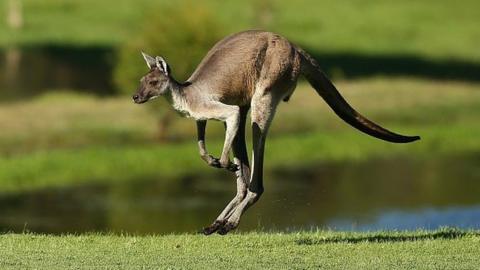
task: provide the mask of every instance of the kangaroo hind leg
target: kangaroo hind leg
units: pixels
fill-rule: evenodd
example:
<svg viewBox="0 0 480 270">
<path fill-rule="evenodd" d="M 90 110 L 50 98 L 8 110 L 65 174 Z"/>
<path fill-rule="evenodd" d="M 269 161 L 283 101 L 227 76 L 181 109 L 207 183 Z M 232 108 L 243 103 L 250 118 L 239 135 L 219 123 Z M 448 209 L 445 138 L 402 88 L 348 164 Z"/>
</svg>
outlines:
<svg viewBox="0 0 480 270">
<path fill-rule="evenodd" d="M 224 225 L 228 216 L 229 216 L 245 197 L 247 193 L 247 190 L 250 177 L 250 168 L 247 151 L 245 140 L 245 126 L 247 115 L 249 109 L 248 105 L 240 108 L 240 120 L 237 132 L 233 142 L 234 163 L 238 165 L 239 169 L 236 171 L 237 183 L 237 193 L 213 223 L 209 226 L 203 229 L 203 233 L 207 235 L 211 234 L 216 231 Z"/>
<path fill-rule="evenodd" d="M 252 171 L 247 191 L 245 197 L 241 202 L 230 214 L 227 221 L 225 223 L 218 231 L 219 234 L 225 234 L 237 227 L 240 221 L 241 216 L 247 209 L 249 207 L 258 201 L 264 190 L 263 183 L 263 163 L 266 137 L 270 124 L 273 119 L 276 107 L 281 98 L 275 98 L 270 92 L 262 92 L 252 98 L 251 124 L 252 126 L 252 141 L 253 145 L 252 164 Z"/>
</svg>

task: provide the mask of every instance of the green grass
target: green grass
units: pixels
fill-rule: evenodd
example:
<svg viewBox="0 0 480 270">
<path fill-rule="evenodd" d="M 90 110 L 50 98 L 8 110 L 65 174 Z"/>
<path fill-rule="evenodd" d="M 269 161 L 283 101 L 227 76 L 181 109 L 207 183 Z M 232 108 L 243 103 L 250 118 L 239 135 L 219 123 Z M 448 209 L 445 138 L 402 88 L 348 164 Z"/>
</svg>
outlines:
<svg viewBox="0 0 480 270">
<path fill-rule="evenodd" d="M 346 52 L 370 55 L 387 54 L 412 54 L 434 59 L 461 59 L 469 61 L 480 61 L 480 52 L 477 47 L 480 42 L 480 5 L 478 1 L 468 0 L 461 2 L 424 0 L 420 1 L 362 1 L 352 0 L 339 2 L 331 1 L 302 0 L 297 2 L 268 0 L 259 3 L 255 0 L 243 1 L 218 1 L 208 0 L 201 3 L 212 8 L 213 13 L 218 15 L 227 33 L 250 28 L 265 28 L 282 33 L 298 43 L 323 52 Z M 103 1 L 85 0 L 60 1 L 56 0 L 23 0 L 25 24 L 21 31 L 16 33 L 8 30 L 5 23 L 0 24 L 0 46 L 7 46 L 13 44 L 29 45 L 40 44 L 57 44 L 83 46 L 117 46 L 134 37 L 140 26 L 155 14 L 154 10 L 163 8 L 172 4 L 167 1 L 141 0 L 107 0 Z M 0 5 L 0 14 L 5 14 L 6 2 Z"/>
<path fill-rule="evenodd" d="M 157 177 L 167 179 L 201 173 L 213 173 L 213 169 L 208 167 L 198 156 L 195 142 L 169 145 L 158 145 L 103 147 L 98 146 L 79 149 L 67 149 L 37 152 L 26 155 L 0 158 L 0 192 L 14 192 L 48 187 L 87 183 L 145 179 Z M 323 134 L 318 132 L 274 137 L 268 141 L 266 153 L 266 170 L 282 167 L 314 166 L 324 162 L 362 160 L 385 157 L 404 156 L 419 158 L 438 157 L 459 154 L 471 154 L 480 152 L 480 142 L 477 135 L 480 129 L 449 125 L 451 126 L 416 130 L 425 137 L 423 141 L 409 145 L 394 145 L 369 138 L 353 131 L 334 134 Z M 220 153 L 220 141 L 212 141 L 211 153 Z"/>
<path fill-rule="evenodd" d="M 126 98 L 101 99 L 68 95 L 53 95 L 24 103 L 14 104 L 0 108 L 0 125 L 7 128 L 0 135 L 0 193 L 85 183 L 132 180 L 151 178 L 171 178 L 199 173 L 211 173 L 216 171 L 205 165 L 198 156 L 193 121 L 176 117 L 169 136 L 177 139 L 177 143 L 161 144 L 154 141 L 155 120 L 143 107 L 134 105 Z M 477 85 L 398 79 L 373 79 L 360 81 L 337 83 L 348 100 L 362 113 L 392 130 L 406 134 L 421 135 L 423 140 L 412 144 L 390 144 L 361 134 L 338 119 L 315 93 L 305 85 L 301 85 L 288 104 L 282 104 L 274 122 L 267 145 L 265 167 L 267 171 L 282 167 L 315 166 L 322 162 L 341 161 L 360 161 L 376 158 L 388 158 L 398 156 L 421 159 L 467 154 L 477 154 L 480 150 L 480 127 L 477 122 L 480 116 L 480 92 Z M 219 155 L 222 142 L 224 128 L 218 123 L 210 126 L 207 132 L 207 146 L 212 154 Z"/>
<path fill-rule="evenodd" d="M 222 236 L 215 235 L 207 237 L 199 235 L 131 236 L 103 235 L 73 235 L 55 236 L 28 234 L 8 234 L 0 236 L 0 268 L 5 269 L 95 269 L 99 268 L 104 269 L 476 269 L 480 258 L 480 235 L 478 231 L 461 231 L 453 229 L 443 229 L 438 231 L 353 233 L 327 231 L 288 233 L 253 233 Z"/>
<path fill-rule="evenodd" d="M 155 115 L 144 105 L 134 105 L 129 96 L 106 98 L 69 93 L 57 93 L 53 92 L 34 99 L 0 106 L 0 153 L 4 156 L 14 156 L 24 153 L 57 149 L 76 149 L 95 146 L 119 146 L 145 144 L 151 145 L 155 143 L 156 129 Z M 480 85 L 455 82 L 439 82 L 405 78 L 401 79 L 373 78 L 374 79 L 335 82 L 341 92 L 354 108 L 369 118 L 390 129 L 400 132 L 422 133 L 420 129 L 432 127 L 440 129 L 447 123 L 474 129 L 476 121 L 480 114 Z M 339 133 L 358 134 L 337 117 L 309 85 L 301 83 L 288 103 L 280 104 L 270 132 L 271 137 L 316 132 L 333 136 Z M 166 135 L 173 141 L 193 142 L 196 135 L 194 120 L 179 117 L 171 109 L 167 108 L 171 115 L 171 125 Z M 209 122 L 207 130 L 207 141 L 223 139 L 224 133 L 223 126 L 218 122 Z M 160 107 L 171 107 L 159 98 L 155 103 L 160 103 Z"/>
</svg>

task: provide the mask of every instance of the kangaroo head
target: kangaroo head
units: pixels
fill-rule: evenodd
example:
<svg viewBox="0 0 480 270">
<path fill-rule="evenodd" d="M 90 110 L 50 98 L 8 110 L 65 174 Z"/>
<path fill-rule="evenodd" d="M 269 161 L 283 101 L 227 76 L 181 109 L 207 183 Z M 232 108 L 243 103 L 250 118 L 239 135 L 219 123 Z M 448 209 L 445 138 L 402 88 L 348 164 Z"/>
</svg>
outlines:
<svg viewBox="0 0 480 270">
<path fill-rule="evenodd" d="M 140 85 L 135 93 L 132 98 L 135 103 L 139 104 L 144 103 L 150 100 L 160 96 L 164 94 L 168 91 L 170 87 L 170 83 L 171 79 L 169 75 L 169 68 L 167 64 L 163 58 L 159 56 L 153 57 L 146 54 L 142 52 L 143 57 L 147 64 L 150 70 L 146 75 L 142 77 L 140 81 Z"/>
</svg>

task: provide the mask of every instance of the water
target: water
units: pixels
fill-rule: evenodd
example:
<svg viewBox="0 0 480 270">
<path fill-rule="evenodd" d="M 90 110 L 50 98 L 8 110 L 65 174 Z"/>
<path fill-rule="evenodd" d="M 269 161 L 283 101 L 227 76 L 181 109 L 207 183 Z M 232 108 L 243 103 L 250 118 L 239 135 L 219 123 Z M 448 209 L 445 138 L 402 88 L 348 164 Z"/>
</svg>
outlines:
<svg viewBox="0 0 480 270">
<path fill-rule="evenodd" d="M 23 100 L 27 98 L 31 98 L 39 94 L 49 91 L 73 90 L 83 92 L 94 93 L 98 95 L 108 95 L 114 93 L 114 89 L 112 75 L 114 60 L 114 53 L 111 48 L 103 47 L 78 47 L 44 46 L 42 47 L 12 48 L 4 50 L 0 50 L 0 87 L 1 91 L 0 102 L 19 100 Z"/>
<path fill-rule="evenodd" d="M 480 159 L 478 155 L 458 156 L 447 159 L 424 160 L 396 159 L 341 163 L 324 163 L 302 168 L 274 170 L 266 173 L 265 194 L 258 203 L 245 214 L 239 230 L 272 230 L 289 231 L 301 229 L 329 228 L 343 230 L 412 229 L 422 228 L 433 229 L 443 226 L 454 226 L 462 228 L 480 228 L 480 170 L 478 166 Z M 105 185 L 101 184 L 46 190 L 13 195 L 0 196 L 0 230 L 17 232 L 28 231 L 47 233 L 88 232 L 96 231 L 147 234 L 154 233 L 195 232 L 212 221 L 234 194 L 235 184 L 230 174 L 218 172 L 208 176 L 193 176 L 180 179 L 167 179 L 160 177 Z"/>
</svg>

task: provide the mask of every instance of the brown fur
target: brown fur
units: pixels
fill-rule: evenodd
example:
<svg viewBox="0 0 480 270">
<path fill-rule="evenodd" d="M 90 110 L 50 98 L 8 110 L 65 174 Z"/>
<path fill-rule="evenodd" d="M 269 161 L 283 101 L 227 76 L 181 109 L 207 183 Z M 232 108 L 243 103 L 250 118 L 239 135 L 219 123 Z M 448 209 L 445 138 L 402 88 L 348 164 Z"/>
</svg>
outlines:
<svg viewBox="0 0 480 270">
<path fill-rule="evenodd" d="M 242 105 L 250 104 L 257 82 L 268 79 L 272 80 L 278 79 L 280 83 L 288 82 L 289 87 L 285 87 L 276 88 L 276 90 L 291 88 L 298 77 L 300 69 L 300 57 L 298 53 L 290 42 L 284 38 L 274 33 L 258 31 L 248 31 L 235 34 L 228 37 L 217 43 L 208 53 L 188 80 L 190 83 L 198 85 L 204 85 L 208 84 L 209 89 L 214 95 L 218 96 L 220 101 L 226 104 L 243 106 Z M 277 78 L 269 78 L 272 74 L 276 74 Z"/>
</svg>

